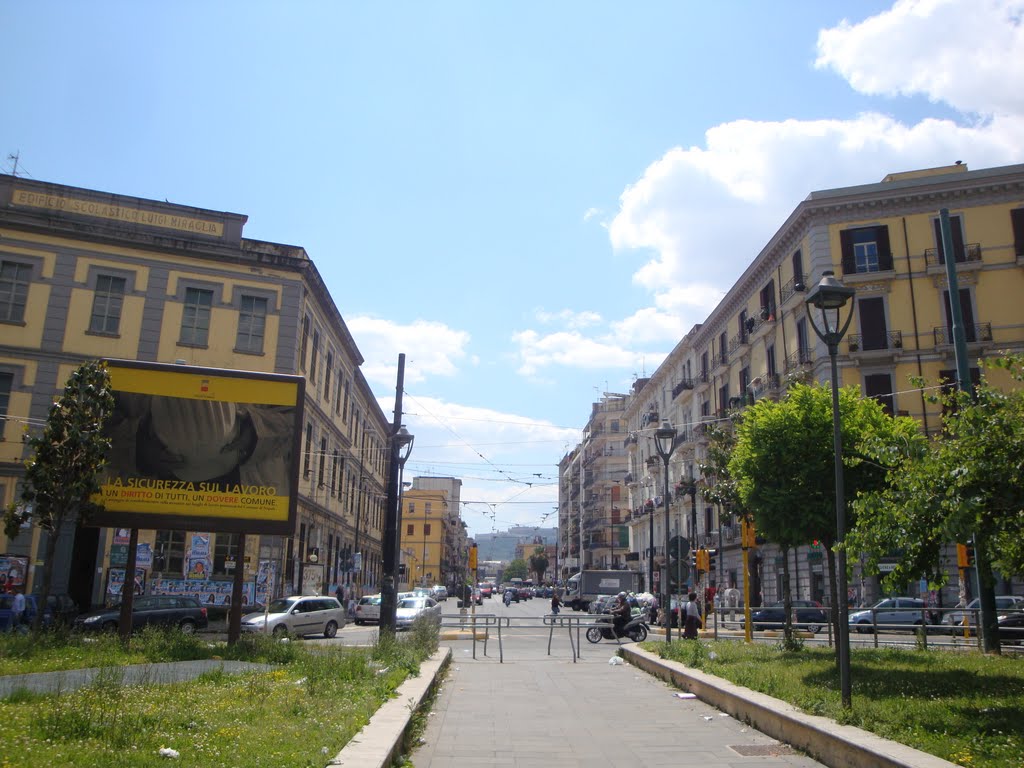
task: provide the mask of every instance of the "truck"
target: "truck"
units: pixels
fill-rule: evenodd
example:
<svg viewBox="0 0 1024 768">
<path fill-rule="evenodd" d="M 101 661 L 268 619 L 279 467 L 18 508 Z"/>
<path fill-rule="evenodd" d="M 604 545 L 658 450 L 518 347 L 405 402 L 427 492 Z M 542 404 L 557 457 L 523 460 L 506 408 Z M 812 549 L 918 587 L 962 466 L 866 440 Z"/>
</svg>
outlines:
<svg viewBox="0 0 1024 768">
<path fill-rule="evenodd" d="M 569 577 L 562 600 L 563 604 L 577 611 L 587 611 L 591 603 L 602 595 L 616 595 L 620 592 L 636 592 L 639 588 L 641 574 L 627 570 L 586 570 Z"/>
</svg>

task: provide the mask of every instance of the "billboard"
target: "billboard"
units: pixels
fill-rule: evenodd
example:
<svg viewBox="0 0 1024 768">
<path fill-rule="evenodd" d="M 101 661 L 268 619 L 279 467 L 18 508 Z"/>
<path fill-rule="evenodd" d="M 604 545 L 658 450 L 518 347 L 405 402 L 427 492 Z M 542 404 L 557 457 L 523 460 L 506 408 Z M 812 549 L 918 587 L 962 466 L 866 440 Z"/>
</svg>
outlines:
<svg viewBox="0 0 1024 768">
<path fill-rule="evenodd" d="M 294 530 L 304 387 L 304 378 L 296 376 L 114 360 L 107 362 L 115 397 L 115 409 L 103 432 L 112 440 L 100 493 L 93 498 L 105 508 L 91 517 L 90 524 L 111 527 L 216 531 L 287 535 Z"/>
</svg>

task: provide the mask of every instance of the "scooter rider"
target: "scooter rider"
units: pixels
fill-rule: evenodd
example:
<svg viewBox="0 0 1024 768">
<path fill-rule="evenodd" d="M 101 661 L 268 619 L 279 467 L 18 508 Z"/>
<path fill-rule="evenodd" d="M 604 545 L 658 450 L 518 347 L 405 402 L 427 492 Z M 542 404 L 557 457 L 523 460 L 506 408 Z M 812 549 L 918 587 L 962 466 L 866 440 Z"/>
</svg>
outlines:
<svg viewBox="0 0 1024 768">
<path fill-rule="evenodd" d="M 632 614 L 631 608 L 625 592 L 620 592 L 617 596 L 617 601 L 611 611 L 614 618 L 613 624 L 615 634 L 621 636 L 624 628 L 631 618 Z"/>
</svg>

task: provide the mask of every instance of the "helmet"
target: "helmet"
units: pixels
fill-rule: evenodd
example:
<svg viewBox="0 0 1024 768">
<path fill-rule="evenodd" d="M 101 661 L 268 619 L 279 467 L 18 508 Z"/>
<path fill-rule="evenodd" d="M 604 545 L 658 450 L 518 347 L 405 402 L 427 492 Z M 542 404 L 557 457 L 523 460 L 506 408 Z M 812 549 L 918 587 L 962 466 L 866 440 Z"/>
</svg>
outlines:
<svg viewBox="0 0 1024 768">
<path fill-rule="evenodd" d="M 625 592 L 623 591 L 624 592 L 619 592 L 617 596 L 620 599 L 625 599 L 627 596 Z"/>
</svg>

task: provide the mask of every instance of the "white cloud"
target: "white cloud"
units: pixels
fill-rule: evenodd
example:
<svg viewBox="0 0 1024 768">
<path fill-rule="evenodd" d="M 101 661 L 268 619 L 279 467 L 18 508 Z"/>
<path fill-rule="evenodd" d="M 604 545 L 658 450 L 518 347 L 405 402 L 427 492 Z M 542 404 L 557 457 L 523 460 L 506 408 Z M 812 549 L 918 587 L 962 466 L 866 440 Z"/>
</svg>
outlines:
<svg viewBox="0 0 1024 768">
<path fill-rule="evenodd" d="M 583 216 L 583 221 L 588 221 L 593 218 L 602 215 L 603 213 L 602 209 L 594 207 L 591 207 L 586 210 Z"/>
<path fill-rule="evenodd" d="M 466 357 L 466 348 L 470 340 L 469 333 L 453 329 L 440 322 L 418 320 L 408 325 L 403 325 L 384 319 L 366 316 L 355 316 L 345 320 L 365 360 L 360 369 L 371 383 L 394 385 L 398 354 L 406 353 L 405 381 L 409 383 L 423 382 L 428 376 L 455 376 L 458 372 L 458 362 Z M 469 362 L 476 364 L 476 357 Z"/>
<path fill-rule="evenodd" d="M 1024 105 L 1024 0 L 900 0 L 889 10 L 854 25 L 847 21 L 819 33 L 817 67 L 833 69 L 845 78 L 854 89 L 863 93 L 896 96 L 923 95 L 933 101 L 943 102 L 960 111 L 985 115 L 1021 114 Z"/>
<path fill-rule="evenodd" d="M 518 373 L 527 376 L 533 376 L 542 368 L 553 365 L 558 365 L 576 368 L 597 369 L 635 366 L 641 358 L 640 353 L 623 348 L 615 343 L 586 337 L 577 331 L 559 332 L 542 335 L 530 329 L 513 334 L 512 341 L 517 345 L 520 362 Z"/>
<path fill-rule="evenodd" d="M 534 313 L 536 319 L 543 324 L 558 322 L 569 328 L 578 329 L 589 327 L 599 324 L 602 320 L 601 314 L 588 310 L 577 312 L 568 309 L 564 309 L 557 312 L 551 312 L 538 308 Z"/>
</svg>

